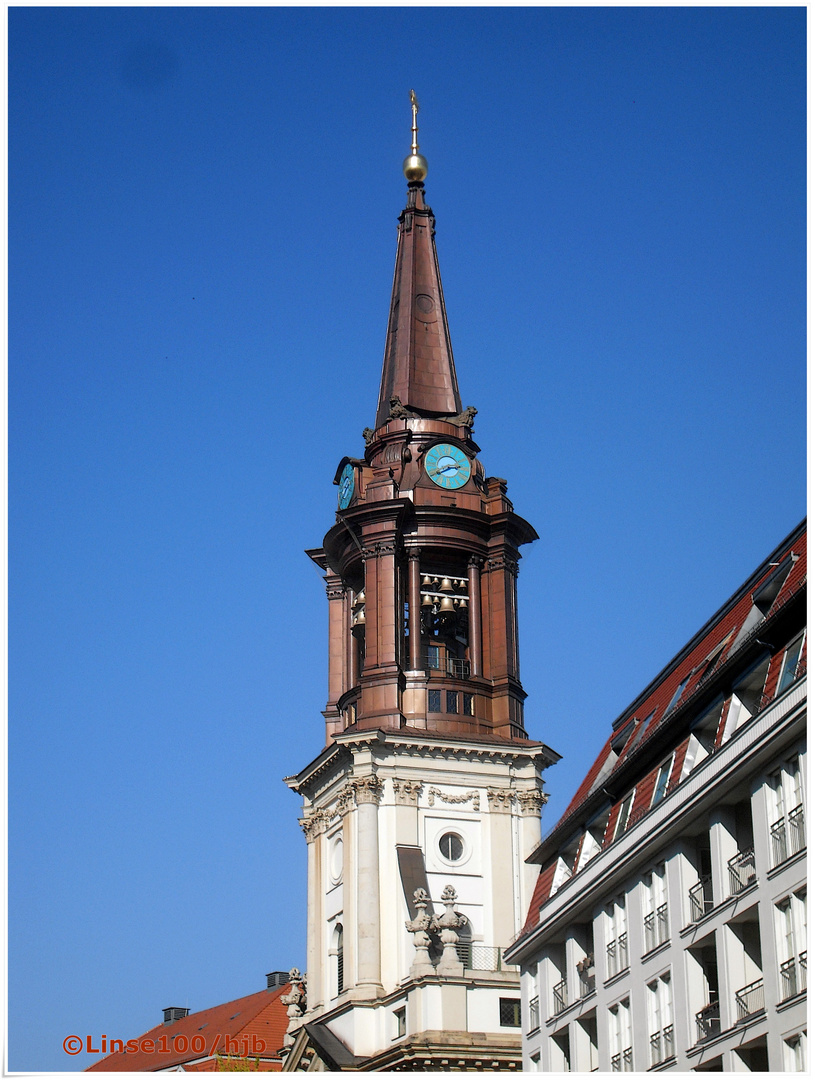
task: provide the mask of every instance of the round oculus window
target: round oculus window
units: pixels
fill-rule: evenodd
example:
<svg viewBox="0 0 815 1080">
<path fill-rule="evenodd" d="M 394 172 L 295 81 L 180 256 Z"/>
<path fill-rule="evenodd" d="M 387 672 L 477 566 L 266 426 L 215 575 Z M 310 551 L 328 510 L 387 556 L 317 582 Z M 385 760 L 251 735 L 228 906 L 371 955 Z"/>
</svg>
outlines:
<svg viewBox="0 0 815 1080">
<path fill-rule="evenodd" d="M 464 853 L 464 844 L 462 838 L 458 834 L 451 832 L 444 833 L 439 841 L 439 849 L 444 858 L 452 862 L 460 861 Z"/>
</svg>

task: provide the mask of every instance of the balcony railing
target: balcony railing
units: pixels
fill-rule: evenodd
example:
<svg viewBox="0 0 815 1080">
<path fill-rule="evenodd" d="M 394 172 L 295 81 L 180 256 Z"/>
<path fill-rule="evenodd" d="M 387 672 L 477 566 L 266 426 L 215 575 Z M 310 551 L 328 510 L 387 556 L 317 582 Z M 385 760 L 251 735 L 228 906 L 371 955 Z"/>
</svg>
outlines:
<svg viewBox="0 0 815 1080">
<path fill-rule="evenodd" d="M 447 662 L 447 673 L 456 678 L 467 679 L 470 675 L 470 662 L 465 659 L 452 658 L 448 657 Z"/>
<path fill-rule="evenodd" d="M 668 937 L 668 922 L 667 903 L 665 903 L 644 917 L 645 949 L 646 953 L 667 941 Z"/>
<path fill-rule="evenodd" d="M 803 806 L 799 804 L 785 816 L 781 818 L 770 826 L 772 845 L 773 866 L 776 866 L 800 852 L 806 845 Z"/>
<path fill-rule="evenodd" d="M 607 945 L 607 977 L 609 978 L 628 968 L 628 956 L 627 933 L 622 933 Z"/>
<path fill-rule="evenodd" d="M 633 1053 L 630 1047 L 620 1052 L 615 1054 L 611 1058 L 611 1071 L 633 1071 Z"/>
<path fill-rule="evenodd" d="M 764 1010 L 764 988 L 763 979 L 759 979 L 741 989 L 735 993 L 735 997 L 738 1020 L 742 1020 L 751 1015 Z"/>
<path fill-rule="evenodd" d="M 792 957 L 780 965 L 781 989 L 781 1000 L 785 1000 L 805 991 L 807 987 L 807 954 L 805 950 L 796 957 Z"/>
<path fill-rule="evenodd" d="M 553 987 L 553 1015 L 557 1016 L 564 1011 L 568 1005 L 567 980 L 564 979 Z"/>
<path fill-rule="evenodd" d="M 674 1056 L 674 1034 L 673 1025 L 669 1025 L 660 1031 L 650 1035 L 651 1061 L 652 1066 L 665 1061 Z"/>
<path fill-rule="evenodd" d="M 696 922 L 703 918 L 713 907 L 712 879 L 711 875 L 703 875 L 699 880 L 689 891 L 691 921 Z"/>
<path fill-rule="evenodd" d="M 465 942 L 459 942 L 455 947 L 459 960 L 467 969 L 485 971 L 515 970 L 516 965 L 507 964 L 503 958 L 504 949 L 475 943 Z"/>
<path fill-rule="evenodd" d="M 540 1028 L 540 1018 L 539 997 L 536 996 L 529 1001 L 528 1011 L 529 1013 L 529 1031 L 532 1032 Z"/>
<path fill-rule="evenodd" d="M 720 1003 L 717 1001 L 711 1002 L 696 1014 L 697 1038 L 698 1043 L 720 1033 L 721 1029 L 720 1010 Z"/>
<path fill-rule="evenodd" d="M 731 897 L 737 895 L 749 886 L 754 883 L 756 878 L 754 849 L 749 849 L 744 852 L 739 852 L 728 861 L 730 892 Z"/>
<path fill-rule="evenodd" d="M 578 977 L 579 983 L 579 992 L 581 1000 L 586 998 L 595 992 L 595 986 L 596 982 L 594 970 L 589 971 L 580 972 Z"/>
</svg>

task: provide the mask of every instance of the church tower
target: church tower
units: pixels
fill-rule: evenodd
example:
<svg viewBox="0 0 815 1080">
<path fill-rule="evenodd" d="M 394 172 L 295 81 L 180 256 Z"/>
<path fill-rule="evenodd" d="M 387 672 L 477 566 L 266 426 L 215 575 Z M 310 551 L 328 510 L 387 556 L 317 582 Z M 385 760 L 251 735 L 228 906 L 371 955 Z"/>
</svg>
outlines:
<svg viewBox="0 0 815 1080">
<path fill-rule="evenodd" d="M 521 929 L 537 873 L 524 861 L 540 841 L 541 772 L 559 756 L 526 735 L 518 643 L 517 584 L 520 548 L 538 537 L 531 525 L 515 513 L 503 479 L 486 476 L 473 435 L 475 408 L 462 408 L 436 251 L 434 215 L 425 201 L 426 160 L 418 151 L 417 101 L 412 91 L 412 151 L 404 161 L 408 201 L 399 218 L 396 262 L 376 416 L 361 457 L 343 457 L 333 478 L 339 489 L 336 520 L 320 547 L 307 553 L 325 574 L 329 614 L 329 668 L 324 749 L 287 784 L 303 797 L 303 826 L 308 846 L 307 1002 L 292 1005 L 286 1071 L 521 1069 L 519 971 L 503 962 L 503 952 Z"/>
</svg>

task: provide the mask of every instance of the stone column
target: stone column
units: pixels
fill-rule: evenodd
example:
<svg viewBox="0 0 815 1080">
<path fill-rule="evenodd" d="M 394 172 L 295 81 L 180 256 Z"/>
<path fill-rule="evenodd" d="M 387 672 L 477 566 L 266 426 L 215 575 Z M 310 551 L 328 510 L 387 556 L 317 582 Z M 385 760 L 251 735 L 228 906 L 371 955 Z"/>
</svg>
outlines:
<svg viewBox="0 0 815 1080">
<path fill-rule="evenodd" d="M 322 879 L 321 837 L 325 830 L 327 822 L 322 811 L 315 811 L 300 822 L 308 845 L 307 874 L 307 972 L 311 989 L 310 1012 L 323 1006 L 324 983 L 322 937 L 323 924 L 322 899 L 324 892 L 324 883 Z"/>
<path fill-rule="evenodd" d="M 410 652 L 409 663 L 410 669 L 415 671 L 421 669 L 421 631 L 420 608 L 421 601 L 420 588 L 420 568 L 419 563 L 420 553 L 418 549 L 412 549 L 408 554 L 409 626 L 409 646 Z"/>
<path fill-rule="evenodd" d="M 482 672 L 482 632 L 480 568 L 483 560 L 477 556 L 472 556 L 468 563 L 469 604 L 468 609 L 469 637 L 470 666 L 472 676 L 480 676 Z"/>
<path fill-rule="evenodd" d="M 357 951 L 356 989 L 366 998 L 380 996 L 383 992 L 381 981 L 381 944 L 378 829 L 378 806 L 382 791 L 382 782 L 374 775 L 352 780 L 356 800 L 357 836 L 357 889 L 358 903 L 356 923 Z"/>
</svg>

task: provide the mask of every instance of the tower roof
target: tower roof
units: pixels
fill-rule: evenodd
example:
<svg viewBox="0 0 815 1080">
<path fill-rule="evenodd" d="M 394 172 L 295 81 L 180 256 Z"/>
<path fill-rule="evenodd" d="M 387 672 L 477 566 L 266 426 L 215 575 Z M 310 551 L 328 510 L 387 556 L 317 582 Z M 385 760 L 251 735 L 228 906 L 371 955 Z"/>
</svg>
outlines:
<svg viewBox="0 0 815 1080">
<path fill-rule="evenodd" d="M 435 219 L 431 209 L 425 204 L 423 179 L 427 170 L 426 161 L 418 152 L 416 117 L 418 106 L 411 91 L 414 121 L 412 153 L 405 159 L 404 170 L 409 181 L 407 206 L 399 217 L 398 244 L 378 406 L 375 427 L 379 427 L 388 421 L 393 397 L 399 397 L 402 406 L 423 416 L 432 417 L 458 415 L 462 409 L 455 369 L 435 243 Z"/>
</svg>

